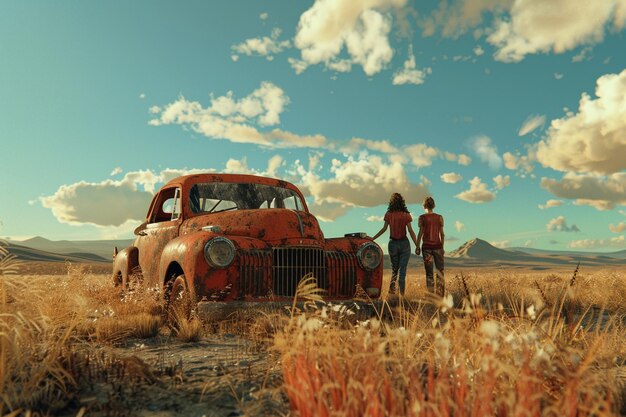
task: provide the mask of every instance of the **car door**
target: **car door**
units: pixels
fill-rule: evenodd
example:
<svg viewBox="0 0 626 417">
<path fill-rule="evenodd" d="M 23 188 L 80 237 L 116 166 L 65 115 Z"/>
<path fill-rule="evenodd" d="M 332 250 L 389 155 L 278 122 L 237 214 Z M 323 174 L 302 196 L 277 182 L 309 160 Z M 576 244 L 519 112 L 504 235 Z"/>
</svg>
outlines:
<svg viewBox="0 0 626 417">
<path fill-rule="evenodd" d="M 160 277 L 158 277 L 158 271 L 161 255 L 167 243 L 178 236 L 179 232 L 179 228 L 182 220 L 181 215 L 180 187 L 175 186 L 162 189 L 156 197 L 147 221 L 146 227 L 141 231 L 136 243 L 139 251 L 139 262 L 145 282 L 149 285 L 160 285 Z"/>
</svg>

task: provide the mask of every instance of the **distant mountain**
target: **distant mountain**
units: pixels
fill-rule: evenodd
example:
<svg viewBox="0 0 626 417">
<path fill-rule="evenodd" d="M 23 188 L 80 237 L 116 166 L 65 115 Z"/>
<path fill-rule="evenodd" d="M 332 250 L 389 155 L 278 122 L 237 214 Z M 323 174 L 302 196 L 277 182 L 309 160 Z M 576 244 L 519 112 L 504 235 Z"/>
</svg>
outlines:
<svg viewBox="0 0 626 417">
<path fill-rule="evenodd" d="M 68 261 L 77 263 L 110 262 L 110 259 L 107 259 L 92 253 L 79 253 L 61 254 L 32 248 L 16 244 L 13 242 L 9 242 L 7 248 L 11 254 L 15 255 L 19 259 L 25 261 L 61 262 L 65 262 Z"/>
<path fill-rule="evenodd" d="M 112 259 L 113 249 L 116 245 L 120 249 L 132 245 L 134 239 L 111 240 L 93 240 L 71 241 L 66 240 L 52 241 L 38 236 L 33 238 L 22 241 L 9 241 L 10 244 L 22 246 L 42 251 L 64 255 L 76 255 L 81 257 L 95 255 L 99 259 L 109 261 Z"/>
<path fill-rule="evenodd" d="M 465 243 L 455 250 L 447 254 L 447 258 L 451 266 L 469 266 L 476 267 L 482 264 L 518 267 L 528 267 L 536 269 L 545 269 L 557 265 L 575 265 L 579 263 L 584 266 L 597 266 L 626 265 L 626 251 L 607 253 L 564 251 L 554 251 L 525 248 L 514 248 L 500 249 L 481 239 L 475 238 Z"/>
<path fill-rule="evenodd" d="M 482 239 L 476 238 L 465 243 L 455 250 L 449 253 L 447 257 L 454 258 L 466 258 L 482 260 L 520 260 L 520 258 L 528 257 L 528 255 L 520 252 L 497 248 Z"/>
</svg>

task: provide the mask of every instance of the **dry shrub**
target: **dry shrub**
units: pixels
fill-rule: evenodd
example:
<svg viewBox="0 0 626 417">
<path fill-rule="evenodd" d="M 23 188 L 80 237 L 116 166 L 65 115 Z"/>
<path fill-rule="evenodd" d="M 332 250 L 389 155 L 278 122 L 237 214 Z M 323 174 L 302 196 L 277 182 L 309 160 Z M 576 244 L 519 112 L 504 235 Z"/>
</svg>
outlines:
<svg viewBox="0 0 626 417">
<path fill-rule="evenodd" d="M 605 316 L 567 315 L 565 307 L 576 294 L 572 289 L 581 281 L 569 279 L 551 294 L 551 307 L 542 309 L 535 306 L 541 295 L 524 296 L 520 290 L 520 298 L 505 297 L 488 300 L 477 293 L 475 283 L 459 290 L 463 293 L 455 308 L 454 298 L 450 295 L 443 299 L 432 297 L 412 305 L 402 305 L 392 312 L 392 320 L 370 319 L 348 329 L 339 318 L 329 316 L 327 307 L 294 315 L 288 326 L 275 337 L 275 347 L 281 356 L 285 389 L 294 415 L 305 416 L 542 416 L 614 416 L 618 411 L 625 372 L 617 372 L 617 354 L 624 351 L 625 332 L 621 325 L 622 315 L 607 321 Z M 490 296 L 499 295 L 495 289 Z M 431 316 L 423 317 L 430 310 Z"/>
</svg>

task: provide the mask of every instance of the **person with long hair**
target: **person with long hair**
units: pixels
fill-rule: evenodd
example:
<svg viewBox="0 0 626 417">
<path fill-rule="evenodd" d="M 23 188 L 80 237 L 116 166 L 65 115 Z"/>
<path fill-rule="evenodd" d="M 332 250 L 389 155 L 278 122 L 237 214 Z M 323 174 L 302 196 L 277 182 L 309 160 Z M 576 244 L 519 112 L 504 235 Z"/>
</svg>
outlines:
<svg viewBox="0 0 626 417">
<path fill-rule="evenodd" d="M 424 263 L 426 278 L 427 289 L 443 297 L 445 292 L 444 269 L 444 220 L 442 215 L 433 212 L 436 203 L 432 197 L 428 197 L 424 200 L 423 207 L 426 213 L 419 216 L 418 221 L 419 231 L 416 244 L 416 254 L 420 256 L 420 248 L 419 243 L 423 240 L 421 251 Z M 434 275 L 433 264 L 437 271 L 436 278 Z"/>
<path fill-rule="evenodd" d="M 400 193 L 393 193 L 390 199 L 387 212 L 384 217 L 384 225 L 378 233 L 373 238 L 374 241 L 390 227 L 390 238 L 388 246 L 388 252 L 392 266 L 392 273 L 390 289 L 390 294 L 394 294 L 398 288 L 401 295 L 404 295 L 406 282 L 406 271 L 411 252 L 411 248 L 407 235 L 407 229 L 413 241 L 417 246 L 417 239 L 411 225 L 412 219 L 411 215 L 408 210 L 404 199 Z"/>
</svg>

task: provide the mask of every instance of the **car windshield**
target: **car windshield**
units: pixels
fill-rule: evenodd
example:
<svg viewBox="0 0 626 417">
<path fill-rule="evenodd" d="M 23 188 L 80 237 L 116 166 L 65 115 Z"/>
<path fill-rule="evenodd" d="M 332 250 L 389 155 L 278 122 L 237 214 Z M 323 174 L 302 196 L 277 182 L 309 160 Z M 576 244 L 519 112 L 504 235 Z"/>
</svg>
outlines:
<svg viewBox="0 0 626 417">
<path fill-rule="evenodd" d="M 299 195 L 294 191 L 286 188 L 252 183 L 234 183 L 215 182 L 211 183 L 199 183 L 192 186 L 188 199 L 192 213 L 207 213 L 231 210 L 282 208 L 304 211 L 304 206 Z"/>
</svg>

